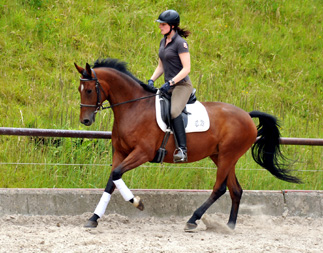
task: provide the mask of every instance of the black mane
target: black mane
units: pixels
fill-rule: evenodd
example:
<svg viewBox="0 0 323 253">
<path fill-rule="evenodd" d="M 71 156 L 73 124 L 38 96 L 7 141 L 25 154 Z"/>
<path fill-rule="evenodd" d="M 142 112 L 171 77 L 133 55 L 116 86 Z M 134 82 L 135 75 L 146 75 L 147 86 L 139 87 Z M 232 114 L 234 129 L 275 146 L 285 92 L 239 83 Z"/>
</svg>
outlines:
<svg viewBox="0 0 323 253">
<path fill-rule="evenodd" d="M 103 67 L 112 68 L 117 70 L 127 75 L 137 82 L 138 83 L 146 90 L 150 92 L 156 93 L 157 91 L 157 89 L 149 86 L 142 81 L 135 77 L 127 68 L 127 63 L 119 60 L 117 59 L 109 58 L 105 58 L 107 59 L 100 59 L 96 60 L 93 66 L 93 68 L 98 68 Z"/>
</svg>

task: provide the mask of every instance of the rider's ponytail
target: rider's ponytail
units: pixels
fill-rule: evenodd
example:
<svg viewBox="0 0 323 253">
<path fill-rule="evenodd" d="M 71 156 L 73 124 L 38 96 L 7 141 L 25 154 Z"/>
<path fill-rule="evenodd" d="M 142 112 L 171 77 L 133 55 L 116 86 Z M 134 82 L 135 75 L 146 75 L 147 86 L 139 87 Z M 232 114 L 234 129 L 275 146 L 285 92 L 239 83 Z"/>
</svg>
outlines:
<svg viewBox="0 0 323 253">
<path fill-rule="evenodd" d="M 180 36 L 185 38 L 189 36 L 190 33 L 191 35 L 191 32 L 189 30 L 180 28 L 181 27 L 177 26 L 173 29 L 177 31 Z"/>
</svg>

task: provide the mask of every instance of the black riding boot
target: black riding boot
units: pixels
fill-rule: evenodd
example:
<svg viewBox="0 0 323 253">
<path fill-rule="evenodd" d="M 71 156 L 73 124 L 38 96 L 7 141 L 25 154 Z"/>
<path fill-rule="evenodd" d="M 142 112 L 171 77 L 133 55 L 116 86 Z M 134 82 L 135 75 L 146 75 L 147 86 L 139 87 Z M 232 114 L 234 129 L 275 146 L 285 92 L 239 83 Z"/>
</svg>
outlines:
<svg viewBox="0 0 323 253">
<path fill-rule="evenodd" d="M 175 150 L 173 158 L 174 160 L 174 162 L 186 162 L 187 160 L 187 154 L 186 139 L 186 135 L 185 131 L 184 122 L 182 118 L 182 115 L 179 115 L 178 117 L 172 120 L 173 131 L 178 145 L 178 149 Z"/>
</svg>

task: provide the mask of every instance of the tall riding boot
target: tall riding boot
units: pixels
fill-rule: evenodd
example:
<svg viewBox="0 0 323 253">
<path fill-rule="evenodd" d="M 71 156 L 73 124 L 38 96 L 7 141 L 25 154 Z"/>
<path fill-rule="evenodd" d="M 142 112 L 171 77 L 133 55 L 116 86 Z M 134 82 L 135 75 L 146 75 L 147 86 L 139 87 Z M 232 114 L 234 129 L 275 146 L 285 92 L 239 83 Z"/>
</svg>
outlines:
<svg viewBox="0 0 323 253">
<path fill-rule="evenodd" d="M 178 145 L 178 147 L 175 151 L 173 156 L 174 162 L 186 162 L 187 160 L 187 154 L 186 139 L 186 135 L 185 131 L 184 122 L 182 118 L 182 115 L 179 115 L 178 117 L 172 120 L 173 131 Z"/>
</svg>

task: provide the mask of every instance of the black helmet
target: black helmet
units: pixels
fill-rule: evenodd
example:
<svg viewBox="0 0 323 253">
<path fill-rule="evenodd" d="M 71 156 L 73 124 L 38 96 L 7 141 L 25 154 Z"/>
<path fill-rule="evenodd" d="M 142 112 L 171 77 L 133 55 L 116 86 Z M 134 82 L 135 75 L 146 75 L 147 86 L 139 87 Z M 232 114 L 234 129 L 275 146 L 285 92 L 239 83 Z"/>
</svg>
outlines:
<svg viewBox="0 0 323 253">
<path fill-rule="evenodd" d="M 170 25 L 178 25 L 180 22 L 180 17 L 178 13 L 174 10 L 167 10 L 161 13 L 156 21 L 160 23 L 166 23 Z"/>
</svg>

